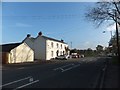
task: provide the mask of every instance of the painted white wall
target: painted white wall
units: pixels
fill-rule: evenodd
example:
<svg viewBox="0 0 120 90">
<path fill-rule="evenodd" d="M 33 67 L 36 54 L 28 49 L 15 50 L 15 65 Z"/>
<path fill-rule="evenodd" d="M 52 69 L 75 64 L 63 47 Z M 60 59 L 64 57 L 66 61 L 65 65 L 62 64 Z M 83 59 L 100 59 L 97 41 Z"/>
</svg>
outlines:
<svg viewBox="0 0 120 90">
<path fill-rule="evenodd" d="M 65 55 L 65 47 L 68 47 L 68 45 L 64 43 L 59 42 L 52 40 L 46 39 L 39 35 L 35 38 L 34 42 L 33 43 L 30 39 L 30 37 L 27 37 L 24 42 L 26 42 L 34 51 L 34 58 L 37 60 L 51 60 L 49 59 L 57 57 L 57 53 L 56 55 L 57 49 L 59 52 L 58 56 L 62 54 L 63 54 L 63 50 Z M 51 44 L 53 41 L 54 46 L 52 48 Z M 60 47 L 57 47 L 57 43 L 58 45 Z M 62 49 L 61 47 L 62 44 Z M 53 57 L 52 55 L 53 52 Z"/>
<path fill-rule="evenodd" d="M 9 54 L 9 58 L 8 62 L 11 63 L 17 63 L 26 62 L 30 62 L 34 61 L 34 51 L 25 43 L 23 43 L 21 44 L 15 48 L 11 50 Z"/>
<path fill-rule="evenodd" d="M 68 45 L 64 43 L 59 42 L 51 40 L 47 39 L 49 40 L 46 40 L 46 60 L 51 60 L 49 59 L 57 57 L 57 49 L 59 51 L 58 56 L 61 55 L 63 55 L 63 50 L 65 55 L 66 54 L 65 49 L 65 47 L 68 47 Z M 52 45 L 53 42 L 53 47 Z M 58 43 L 58 48 L 57 46 Z M 62 44 L 62 49 L 61 47 Z M 53 54 L 52 55 L 52 53 L 53 53 Z"/>
<path fill-rule="evenodd" d="M 46 60 L 46 42 L 44 38 L 40 36 L 38 36 L 34 42 L 34 47 L 35 55 L 35 59 Z"/>
</svg>

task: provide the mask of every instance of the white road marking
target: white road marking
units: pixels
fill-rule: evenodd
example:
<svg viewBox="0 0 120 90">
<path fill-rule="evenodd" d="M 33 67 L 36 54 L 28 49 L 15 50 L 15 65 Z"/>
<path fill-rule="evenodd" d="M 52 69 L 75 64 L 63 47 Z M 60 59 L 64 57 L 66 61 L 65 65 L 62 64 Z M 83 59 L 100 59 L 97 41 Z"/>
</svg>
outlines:
<svg viewBox="0 0 120 90">
<path fill-rule="evenodd" d="M 21 79 L 11 82 L 4 84 L 5 85 L 0 85 L 0 87 L 2 87 L 15 83 L 25 80 L 31 78 L 31 76 Z"/>
<path fill-rule="evenodd" d="M 59 69 L 64 70 L 63 68 L 59 68 Z"/>
<path fill-rule="evenodd" d="M 73 63 L 71 64 L 69 64 L 56 68 L 52 70 L 56 70 L 61 69 L 61 70 L 65 67 L 69 66 L 74 65 Z"/>
<path fill-rule="evenodd" d="M 18 87 L 12 90 L 16 90 L 22 88 L 23 88 L 34 83 L 36 83 L 40 81 L 38 80 L 31 82 L 24 85 Z"/>
<path fill-rule="evenodd" d="M 62 71 L 63 72 L 64 72 L 77 67 L 81 65 L 80 64 L 76 64 L 78 65 L 75 65 Z"/>
</svg>

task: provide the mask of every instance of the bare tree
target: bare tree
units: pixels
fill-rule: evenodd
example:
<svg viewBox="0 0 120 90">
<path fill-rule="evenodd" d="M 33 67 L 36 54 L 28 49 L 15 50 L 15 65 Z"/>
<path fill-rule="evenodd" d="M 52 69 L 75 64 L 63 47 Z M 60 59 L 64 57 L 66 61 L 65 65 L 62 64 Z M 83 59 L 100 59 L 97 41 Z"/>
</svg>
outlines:
<svg viewBox="0 0 120 90">
<path fill-rule="evenodd" d="M 98 25 L 96 26 L 99 26 L 103 23 L 107 21 L 112 21 L 116 22 L 115 12 L 117 12 L 117 22 L 120 26 L 120 0 L 115 0 L 117 1 L 113 0 L 109 1 L 111 0 L 108 1 L 110 2 L 105 1 L 101 2 L 97 2 L 96 5 L 97 6 L 92 8 L 86 13 L 85 17 L 89 20 L 92 21 L 96 24 Z"/>
<path fill-rule="evenodd" d="M 119 41 L 119 37 L 118 24 L 120 27 L 120 0 L 107 0 L 109 1 L 105 0 L 101 2 L 97 2 L 96 5 L 97 6 L 93 8 L 88 11 L 88 13 L 86 13 L 86 18 L 87 18 L 97 24 L 97 26 L 99 26 L 103 23 L 107 21 L 111 21 L 110 20 L 114 22 L 115 24 L 116 22 L 116 39 L 117 43 L 116 41 L 117 45 L 117 49 L 118 57 L 118 61 L 120 58 L 120 52 Z M 107 22 L 106 24 L 108 24 Z"/>
</svg>

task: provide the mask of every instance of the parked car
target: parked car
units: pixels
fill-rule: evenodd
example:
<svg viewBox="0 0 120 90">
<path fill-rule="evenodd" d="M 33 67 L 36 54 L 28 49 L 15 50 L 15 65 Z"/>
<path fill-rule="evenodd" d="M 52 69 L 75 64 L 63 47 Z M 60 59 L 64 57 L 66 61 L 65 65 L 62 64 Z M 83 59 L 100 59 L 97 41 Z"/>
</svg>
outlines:
<svg viewBox="0 0 120 90">
<path fill-rule="evenodd" d="M 72 55 L 72 58 L 78 58 L 78 56 L 76 55 Z"/>
<path fill-rule="evenodd" d="M 82 53 L 81 56 L 81 58 L 84 58 L 85 57 Z"/>
<path fill-rule="evenodd" d="M 113 56 L 112 53 L 107 54 L 108 57 L 112 57 Z"/>
<path fill-rule="evenodd" d="M 68 55 L 59 55 L 61 56 L 57 56 L 55 59 L 67 60 L 69 57 Z"/>
</svg>

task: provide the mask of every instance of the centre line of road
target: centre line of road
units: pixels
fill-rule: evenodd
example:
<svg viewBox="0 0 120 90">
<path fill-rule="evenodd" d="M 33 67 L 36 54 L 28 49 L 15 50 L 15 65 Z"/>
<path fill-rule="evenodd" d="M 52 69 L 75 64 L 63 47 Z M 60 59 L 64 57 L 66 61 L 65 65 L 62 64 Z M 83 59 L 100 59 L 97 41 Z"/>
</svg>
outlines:
<svg viewBox="0 0 120 90">
<path fill-rule="evenodd" d="M 18 87 L 12 90 L 15 90 L 23 88 L 32 84 L 39 82 L 39 80 L 35 80 L 37 81 L 33 81 L 24 85 Z"/>
<path fill-rule="evenodd" d="M 80 64 L 76 64 L 78 65 L 75 65 L 71 67 L 64 70 L 61 71 L 64 72 L 77 67 L 81 65 Z"/>
<path fill-rule="evenodd" d="M 54 69 L 53 70 L 63 69 L 62 68 L 69 66 L 74 65 L 73 62 L 72 64 L 68 64 Z"/>
<path fill-rule="evenodd" d="M 11 82 L 5 84 L 0 86 L 1 87 L 2 87 L 15 83 L 25 80 L 31 78 L 31 76 L 21 79 Z"/>
</svg>

